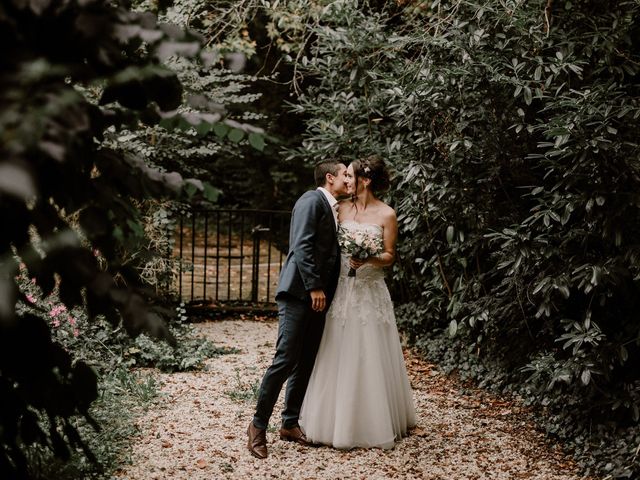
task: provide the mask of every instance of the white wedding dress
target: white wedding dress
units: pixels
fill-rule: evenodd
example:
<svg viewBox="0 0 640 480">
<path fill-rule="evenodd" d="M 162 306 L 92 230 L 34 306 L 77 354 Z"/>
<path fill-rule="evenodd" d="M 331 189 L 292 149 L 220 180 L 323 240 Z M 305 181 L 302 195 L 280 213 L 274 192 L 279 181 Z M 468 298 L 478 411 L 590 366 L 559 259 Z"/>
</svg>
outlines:
<svg viewBox="0 0 640 480">
<path fill-rule="evenodd" d="M 299 422 L 310 441 L 344 449 L 355 447 L 371 447 L 390 448 L 416 424 L 416 414 L 395 320 L 392 302 L 385 282 L 383 269 L 366 264 L 358 269 L 355 277 L 348 277 L 349 258 L 343 254 L 337 290 L 327 315 L 325 328 L 314 367 L 302 406 Z M 347 221 L 342 223 L 342 228 L 366 230 L 382 237 L 382 226 Z"/>
</svg>

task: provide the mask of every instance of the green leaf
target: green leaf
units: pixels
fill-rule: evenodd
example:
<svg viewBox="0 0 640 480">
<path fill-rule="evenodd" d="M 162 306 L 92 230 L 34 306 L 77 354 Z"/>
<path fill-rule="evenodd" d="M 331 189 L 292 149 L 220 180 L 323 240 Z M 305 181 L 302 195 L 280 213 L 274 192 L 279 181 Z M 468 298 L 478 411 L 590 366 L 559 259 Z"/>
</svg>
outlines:
<svg viewBox="0 0 640 480">
<path fill-rule="evenodd" d="M 212 185 L 207 182 L 204 182 L 203 185 L 204 189 L 203 193 L 206 199 L 212 202 L 217 202 L 219 197 L 221 193 L 221 190 L 212 186 Z"/>
<path fill-rule="evenodd" d="M 194 127 L 188 120 L 181 116 L 177 116 L 177 121 L 176 128 L 180 130 L 185 132 L 188 131 Z"/>
<path fill-rule="evenodd" d="M 456 334 L 458 330 L 458 324 L 456 320 L 454 319 L 455 320 L 451 320 L 448 330 L 450 337 L 454 337 Z"/>
<path fill-rule="evenodd" d="M 234 128 L 227 134 L 227 138 L 233 142 L 236 143 L 240 142 L 243 138 L 245 133 L 241 130 L 236 128 Z"/>
<path fill-rule="evenodd" d="M 206 135 L 211 131 L 213 127 L 210 123 L 206 122 L 202 122 L 196 126 L 195 129 L 197 133 L 200 137 L 202 137 Z"/>
<path fill-rule="evenodd" d="M 621 362 L 623 363 L 627 361 L 629 356 L 628 353 L 628 351 L 624 345 L 621 345 L 619 349 L 619 357 Z"/>
<path fill-rule="evenodd" d="M 226 136 L 230 129 L 226 124 L 222 123 L 217 123 L 213 125 L 213 130 L 216 136 L 222 139 Z"/>
<path fill-rule="evenodd" d="M 559 286 L 558 288 L 562 295 L 565 299 L 568 299 L 570 295 L 570 292 L 569 288 L 565 285 L 561 285 L 563 286 Z"/>
<path fill-rule="evenodd" d="M 450 225 L 447 227 L 446 234 L 446 239 L 449 244 L 451 244 L 453 241 L 455 231 L 454 226 Z"/>
<path fill-rule="evenodd" d="M 121 227 L 117 226 L 115 227 L 114 228 L 112 234 L 113 236 L 118 242 L 122 243 L 124 240 L 124 235 Z"/>
<path fill-rule="evenodd" d="M 253 132 L 249 134 L 248 139 L 251 146 L 255 149 L 259 151 L 263 151 L 265 147 L 265 144 L 264 137 L 257 133 Z"/>
<path fill-rule="evenodd" d="M 542 66 L 539 65 L 536 69 L 534 73 L 534 78 L 537 82 L 538 81 L 541 79 L 542 75 Z"/>
<path fill-rule="evenodd" d="M 135 236 L 139 237 L 143 237 L 144 235 L 144 229 L 142 225 L 139 222 L 128 219 L 126 222 L 127 224 L 131 229 Z"/>
<path fill-rule="evenodd" d="M 193 196 L 198 190 L 196 186 L 194 184 L 190 183 L 185 183 L 184 188 L 184 190 L 189 198 L 193 197 Z"/>
<path fill-rule="evenodd" d="M 176 118 L 177 117 L 171 117 L 167 118 L 163 118 L 161 121 L 160 119 L 159 125 L 165 129 L 170 132 L 174 130 L 177 123 Z"/>
</svg>

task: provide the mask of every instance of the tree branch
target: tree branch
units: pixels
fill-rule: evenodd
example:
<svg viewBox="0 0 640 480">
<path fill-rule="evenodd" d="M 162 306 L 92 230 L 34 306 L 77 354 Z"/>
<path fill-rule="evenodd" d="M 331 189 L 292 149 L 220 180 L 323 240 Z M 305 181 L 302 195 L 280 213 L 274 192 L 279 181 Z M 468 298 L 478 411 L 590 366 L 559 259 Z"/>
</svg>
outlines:
<svg viewBox="0 0 640 480">
<path fill-rule="evenodd" d="M 547 0 L 547 3 L 544 10 L 545 22 L 545 32 L 548 38 L 550 31 L 551 12 L 553 4 L 553 0 Z"/>
</svg>

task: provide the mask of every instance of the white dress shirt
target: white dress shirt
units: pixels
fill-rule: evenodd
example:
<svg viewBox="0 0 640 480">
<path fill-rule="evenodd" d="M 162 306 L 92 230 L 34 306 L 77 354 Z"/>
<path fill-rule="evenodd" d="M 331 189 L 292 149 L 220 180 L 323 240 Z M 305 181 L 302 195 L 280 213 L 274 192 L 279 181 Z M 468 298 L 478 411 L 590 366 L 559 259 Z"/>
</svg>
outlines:
<svg viewBox="0 0 640 480">
<path fill-rule="evenodd" d="M 332 209 L 335 223 L 336 227 L 338 226 L 338 214 L 337 210 L 338 206 L 338 202 L 328 190 L 323 187 L 319 187 L 316 189 L 320 191 L 324 194 L 328 201 Z"/>
</svg>

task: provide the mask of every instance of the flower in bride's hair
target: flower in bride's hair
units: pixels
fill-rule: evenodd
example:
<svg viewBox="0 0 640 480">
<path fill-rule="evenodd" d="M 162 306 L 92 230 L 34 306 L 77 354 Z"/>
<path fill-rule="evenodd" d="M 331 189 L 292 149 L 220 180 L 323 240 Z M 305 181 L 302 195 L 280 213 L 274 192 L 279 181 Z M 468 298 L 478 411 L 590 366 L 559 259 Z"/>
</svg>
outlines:
<svg viewBox="0 0 640 480">
<path fill-rule="evenodd" d="M 365 166 L 363 169 L 364 172 L 368 174 L 369 172 L 370 174 L 371 168 L 369 166 Z"/>
</svg>

